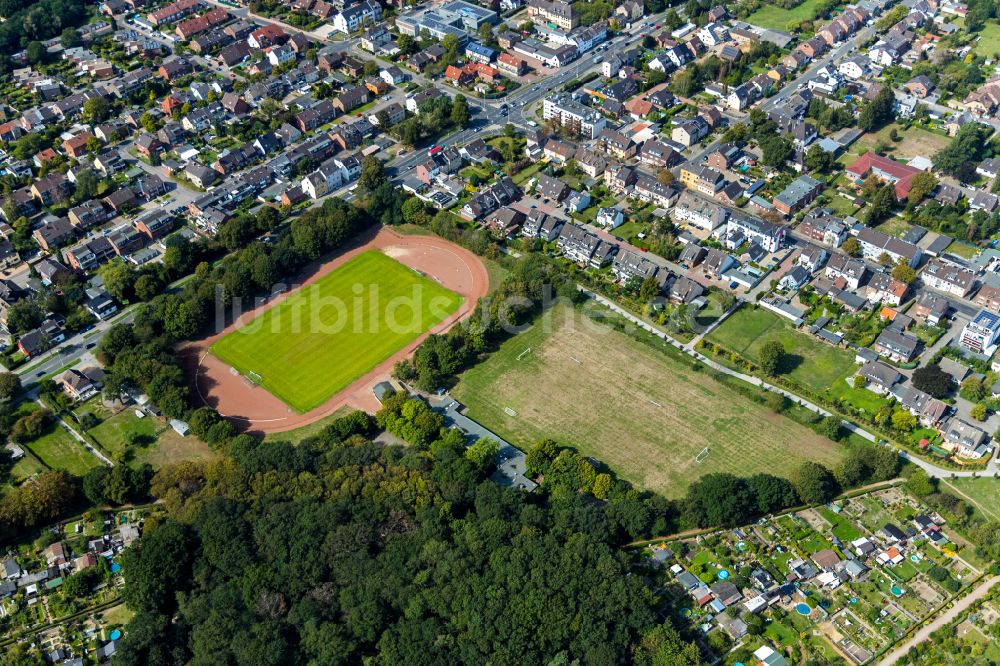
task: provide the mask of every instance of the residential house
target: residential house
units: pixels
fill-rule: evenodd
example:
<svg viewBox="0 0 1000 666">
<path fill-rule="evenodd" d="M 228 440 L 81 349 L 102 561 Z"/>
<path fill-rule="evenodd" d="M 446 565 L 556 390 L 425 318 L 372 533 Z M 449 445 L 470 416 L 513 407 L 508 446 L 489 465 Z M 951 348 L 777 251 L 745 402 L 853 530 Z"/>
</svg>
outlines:
<svg viewBox="0 0 1000 666">
<path fill-rule="evenodd" d="M 893 386 L 898 383 L 903 379 L 902 375 L 892 367 L 878 361 L 869 361 L 862 366 L 857 374 L 865 379 L 867 388 L 878 394 L 883 395 L 889 393 Z"/>
<path fill-rule="evenodd" d="M 899 306 L 907 295 L 909 288 L 907 284 L 895 279 L 888 273 L 879 271 L 874 274 L 866 287 L 866 297 L 872 303 L 879 303 L 890 306 Z"/>
<path fill-rule="evenodd" d="M 893 326 L 889 326 L 880 333 L 873 346 L 878 353 L 897 363 L 908 363 L 915 357 L 919 346 L 919 341 L 915 336 L 900 330 Z"/>
<path fill-rule="evenodd" d="M 841 282 L 847 290 L 857 290 L 866 273 L 866 268 L 863 262 L 841 254 L 833 254 L 828 261 L 824 270 L 824 275 L 833 280 L 835 284 Z"/>
<path fill-rule="evenodd" d="M 932 288 L 964 299 L 976 286 L 976 276 L 972 271 L 957 266 L 953 264 L 944 262 L 936 258 L 930 261 L 921 273 L 921 278 L 924 284 Z"/>
<path fill-rule="evenodd" d="M 694 166 L 685 164 L 680 170 L 680 182 L 688 188 L 709 196 L 713 196 L 721 190 L 725 184 L 725 180 L 721 173 L 707 166 Z"/>
</svg>

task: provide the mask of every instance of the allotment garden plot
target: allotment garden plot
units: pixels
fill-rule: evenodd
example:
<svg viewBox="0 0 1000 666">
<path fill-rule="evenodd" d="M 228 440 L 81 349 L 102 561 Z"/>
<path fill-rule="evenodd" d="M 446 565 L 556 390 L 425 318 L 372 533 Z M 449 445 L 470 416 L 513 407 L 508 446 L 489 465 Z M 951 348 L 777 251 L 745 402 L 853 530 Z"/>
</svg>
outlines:
<svg viewBox="0 0 1000 666">
<path fill-rule="evenodd" d="M 245 327 L 235 330 L 211 346 L 212 353 L 240 373 L 249 376 L 296 411 L 305 412 L 317 406 L 456 311 L 462 303 L 462 297 L 377 250 L 370 250 L 355 257 L 313 284 L 306 287 L 262 314 Z"/>
<path fill-rule="evenodd" d="M 692 370 L 692 361 L 671 350 L 661 351 L 564 306 L 549 311 L 533 328 L 510 339 L 485 362 L 465 373 L 452 394 L 468 407 L 470 416 L 522 447 L 529 447 L 541 438 L 551 438 L 601 460 L 626 479 L 674 498 L 683 494 L 689 483 L 706 473 L 724 471 L 747 475 L 757 472 L 784 474 L 806 459 L 834 465 L 841 455 L 839 446 L 790 419 L 774 413 L 714 377 L 708 369 Z"/>
</svg>

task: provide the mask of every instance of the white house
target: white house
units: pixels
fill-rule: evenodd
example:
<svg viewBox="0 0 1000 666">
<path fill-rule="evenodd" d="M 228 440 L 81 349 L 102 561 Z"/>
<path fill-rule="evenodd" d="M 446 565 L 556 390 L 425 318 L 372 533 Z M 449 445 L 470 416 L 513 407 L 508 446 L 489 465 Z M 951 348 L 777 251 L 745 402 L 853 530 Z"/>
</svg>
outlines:
<svg viewBox="0 0 1000 666">
<path fill-rule="evenodd" d="M 616 228 L 624 223 L 624 216 L 622 211 L 616 207 L 599 208 L 595 223 L 596 225 L 612 229 Z"/>
<path fill-rule="evenodd" d="M 841 62 L 838 67 L 838 72 L 845 77 L 854 80 L 858 80 L 868 76 L 870 72 L 869 61 L 865 58 L 861 56 L 857 56 L 847 59 Z"/>
<path fill-rule="evenodd" d="M 367 0 L 359 4 L 347 7 L 335 16 L 333 20 L 333 26 L 338 31 L 348 33 L 355 31 L 367 23 L 375 23 L 382 15 L 382 9 L 379 4 L 370 0 Z"/>
</svg>

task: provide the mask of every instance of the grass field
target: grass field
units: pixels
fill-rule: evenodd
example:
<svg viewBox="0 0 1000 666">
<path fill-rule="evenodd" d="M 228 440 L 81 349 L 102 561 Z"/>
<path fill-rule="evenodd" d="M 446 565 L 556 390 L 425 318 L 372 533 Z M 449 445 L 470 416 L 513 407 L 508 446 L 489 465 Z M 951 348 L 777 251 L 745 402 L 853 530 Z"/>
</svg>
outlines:
<svg viewBox="0 0 1000 666">
<path fill-rule="evenodd" d="M 98 459 L 88 451 L 63 428 L 58 424 L 54 424 L 40 437 L 24 446 L 29 449 L 46 465 L 51 468 L 65 470 L 75 475 L 82 476 L 90 469 L 102 464 Z"/>
<path fill-rule="evenodd" d="M 218 455 L 206 444 L 192 435 L 182 436 L 166 425 L 164 420 L 148 416 L 141 419 L 136 417 L 132 409 L 125 409 L 87 432 L 107 451 L 113 455 L 125 450 L 125 437 L 131 433 L 140 436 L 144 442 L 132 449 L 133 455 L 128 461 L 128 465 L 136 467 L 148 462 L 156 469 L 167 463 L 176 463 L 187 460 L 199 461 L 213 458 Z"/>
<path fill-rule="evenodd" d="M 252 372 L 259 374 L 266 389 L 299 412 L 307 412 L 376 366 L 424 332 L 457 310 L 463 300 L 460 296 L 378 251 L 360 254 L 315 283 L 302 289 L 243 328 L 229 334 L 214 345 L 211 350 L 218 358 L 245 374 Z"/>
<path fill-rule="evenodd" d="M 984 477 L 980 478 L 960 478 L 950 479 L 942 482 L 942 489 L 971 502 L 985 517 L 991 520 L 1000 520 L 1000 479 Z"/>
<path fill-rule="evenodd" d="M 150 442 L 154 439 L 157 427 L 153 418 L 147 416 L 141 419 L 136 417 L 132 409 L 126 409 L 109 418 L 90 430 L 89 434 L 108 452 L 114 454 L 124 450 L 126 436 L 133 435 Z"/>
<path fill-rule="evenodd" d="M 811 19 L 819 0 L 806 0 L 799 5 L 791 9 L 785 9 L 772 5 L 765 5 L 745 19 L 753 25 L 780 31 L 787 31 L 790 22 L 801 22 Z"/>
<path fill-rule="evenodd" d="M 452 394 L 469 408 L 470 416 L 522 447 L 529 448 L 541 438 L 551 438 L 598 459 L 635 485 L 675 497 L 682 495 L 690 483 L 706 473 L 724 471 L 746 475 L 763 471 L 782 473 L 807 458 L 833 465 L 841 456 L 839 446 L 786 417 L 774 413 L 712 377 L 708 370 L 695 371 L 688 360 L 662 352 L 565 307 L 553 308 L 530 329 L 504 343 L 488 360 L 465 373 Z M 708 456 L 699 463 L 694 459 L 707 446 Z M 510 416 L 504 408 L 511 408 L 517 416 Z"/>
<path fill-rule="evenodd" d="M 1000 53 L 1000 25 L 988 22 L 983 26 L 982 30 L 978 33 L 979 39 L 974 48 L 975 53 L 986 58 L 993 58 L 995 54 Z"/>
<path fill-rule="evenodd" d="M 791 322 L 765 309 L 744 306 L 731 315 L 716 329 L 709 334 L 708 339 L 755 362 L 761 349 L 765 343 L 775 340 L 780 341 L 791 358 L 792 369 L 788 373 L 788 378 L 819 393 L 853 373 L 854 365 L 853 356 L 846 351 L 821 342 L 793 328 Z"/>
<path fill-rule="evenodd" d="M 854 162 L 862 149 L 873 150 L 880 142 L 891 147 L 887 154 L 895 158 L 908 160 L 919 155 L 929 157 L 942 148 L 948 145 L 950 138 L 945 135 L 914 125 L 906 129 L 896 123 L 892 123 L 873 133 L 867 133 L 861 136 L 849 149 L 847 163 Z M 900 141 L 892 141 L 890 137 L 894 129 Z"/>
</svg>

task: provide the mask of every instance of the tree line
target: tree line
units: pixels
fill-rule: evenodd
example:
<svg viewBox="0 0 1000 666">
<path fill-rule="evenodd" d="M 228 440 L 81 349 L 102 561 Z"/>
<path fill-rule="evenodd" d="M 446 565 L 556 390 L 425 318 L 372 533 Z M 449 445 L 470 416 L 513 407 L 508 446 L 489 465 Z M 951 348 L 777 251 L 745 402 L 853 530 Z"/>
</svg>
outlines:
<svg viewBox="0 0 1000 666">
<path fill-rule="evenodd" d="M 115 656 L 121 664 L 176 664 L 208 659 L 247 664 L 323 663 L 328 664 L 578 663 L 699 664 L 698 648 L 655 614 L 656 598 L 640 576 L 628 576 L 628 558 L 620 549 L 604 504 L 574 491 L 522 495 L 486 480 L 488 470 L 470 458 L 462 440 L 440 429 L 432 441 L 409 447 L 385 446 L 367 439 L 376 425 L 371 417 L 355 412 L 295 446 L 241 435 L 229 440 L 225 460 L 164 468 L 152 480 L 153 491 L 167 509 L 166 519 L 147 525 L 142 539 L 124 554 L 125 600 L 135 613 Z M 390 409 L 400 415 L 407 403 L 402 399 Z"/>
</svg>

